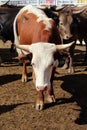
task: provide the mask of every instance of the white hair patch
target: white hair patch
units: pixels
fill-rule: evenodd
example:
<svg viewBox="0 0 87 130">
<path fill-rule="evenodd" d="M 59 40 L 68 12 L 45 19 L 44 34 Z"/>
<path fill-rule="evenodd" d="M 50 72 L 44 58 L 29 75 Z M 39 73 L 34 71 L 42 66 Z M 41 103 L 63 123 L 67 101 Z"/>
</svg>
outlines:
<svg viewBox="0 0 87 130">
<path fill-rule="evenodd" d="M 52 21 L 52 19 L 47 17 L 46 15 L 42 10 L 35 7 L 31 5 L 28 5 L 26 6 L 20 10 L 19 14 L 18 15 L 27 10 L 28 12 L 26 13 L 31 13 L 35 14 L 38 18 L 36 22 L 40 23 L 38 22 L 42 21 L 44 21 L 42 22 L 46 25 L 45 30 L 49 30 L 52 26 L 50 22 L 51 19 Z"/>
</svg>

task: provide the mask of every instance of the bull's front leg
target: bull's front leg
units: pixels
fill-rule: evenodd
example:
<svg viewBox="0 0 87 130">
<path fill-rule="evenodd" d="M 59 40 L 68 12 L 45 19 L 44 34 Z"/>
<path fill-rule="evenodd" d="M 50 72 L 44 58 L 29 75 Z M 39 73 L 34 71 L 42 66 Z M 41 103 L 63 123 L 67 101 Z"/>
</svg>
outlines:
<svg viewBox="0 0 87 130">
<path fill-rule="evenodd" d="M 52 71 L 51 80 L 50 79 L 51 85 L 52 86 L 48 86 L 47 89 L 47 93 L 48 97 L 47 98 L 48 102 L 50 102 L 51 103 L 56 101 L 55 98 L 53 87 L 53 82 L 55 71 L 56 68 L 54 67 Z"/>
<path fill-rule="evenodd" d="M 73 59 L 74 55 L 74 51 L 76 43 L 76 40 L 75 43 L 70 47 L 69 52 L 69 65 L 68 72 L 71 74 L 75 73 L 74 72 Z"/>
<path fill-rule="evenodd" d="M 69 56 L 69 63 L 68 67 L 69 65 L 68 69 L 68 73 L 73 74 L 74 72 L 73 61 L 73 57 Z"/>
<path fill-rule="evenodd" d="M 36 104 L 36 110 L 43 110 L 44 106 L 44 95 L 43 90 L 39 90 L 41 91 L 38 91 Z"/>
<path fill-rule="evenodd" d="M 48 87 L 47 90 L 48 98 L 47 96 L 47 101 L 51 103 L 54 102 L 56 102 L 54 93 L 53 88 L 54 87 Z"/>
<path fill-rule="evenodd" d="M 27 61 L 27 55 L 20 55 L 18 58 L 20 63 L 21 62 L 23 64 L 22 73 L 22 82 L 27 82 L 27 65 L 26 67 Z"/>
<path fill-rule="evenodd" d="M 74 72 L 73 59 L 74 54 L 74 50 L 76 43 L 74 43 L 70 48 L 68 53 L 68 51 L 64 52 L 66 55 L 65 59 L 65 63 L 63 67 L 61 68 L 65 69 L 68 69 L 68 73 L 73 74 Z"/>
<path fill-rule="evenodd" d="M 23 61 L 23 65 L 22 78 L 22 82 L 27 82 L 27 72 L 26 61 Z"/>
<path fill-rule="evenodd" d="M 66 56 L 64 57 L 65 61 L 64 65 L 63 65 L 62 69 L 68 69 L 68 73 L 72 74 L 73 72 L 74 74 L 73 62 L 73 58 L 69 52 L 66 52 Z"/>
<path fill-rule="evenodd" d="M 32 73 L 32 77 L 34 85 L 36 84 L 36 79 L 35 74 L 33 69 Z"/>
</svg>

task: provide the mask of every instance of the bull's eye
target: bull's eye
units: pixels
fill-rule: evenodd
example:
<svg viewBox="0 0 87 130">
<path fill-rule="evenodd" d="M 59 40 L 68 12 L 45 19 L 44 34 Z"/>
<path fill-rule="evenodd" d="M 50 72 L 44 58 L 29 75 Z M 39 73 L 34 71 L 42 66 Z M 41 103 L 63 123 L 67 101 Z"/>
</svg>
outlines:
<svg viewBox="0 0 87 130">
<path fill-rule="evenodd" d="M 35 65 L 32 61 L 31 65 L 34 66 Z"/>
<path fill-rule="evenodd" d="M 63 23 L 60 23 L 60 25 L 63 25 Z"/>
<path fill-rule="evenodd" d="M 60 24 L 61 26 L 65 26 L 64 25 L 61 21 Z"/>
</svg>

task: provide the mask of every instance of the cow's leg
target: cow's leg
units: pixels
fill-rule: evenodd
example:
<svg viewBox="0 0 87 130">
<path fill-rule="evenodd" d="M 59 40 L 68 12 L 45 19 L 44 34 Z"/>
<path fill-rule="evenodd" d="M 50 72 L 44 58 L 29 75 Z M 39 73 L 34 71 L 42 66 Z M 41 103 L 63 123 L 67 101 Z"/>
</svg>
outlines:
<svg viewBox="0 0 87 130">
<path fill-rule="evenodd" d="M 22 78 L 22 82 L 27 82 L 27 72 L 26 61 L 23 61 L 23 65 Z"/>
<path fill-rule="evenodd" d="M 48 97 L 47 98 L 48 102 L 53 103 L 51 102 L 55 102 L 55 97 L 53 87 L 53 82 L 55 70 L 55 67 L 52 72 L 51 81 L 51 86 L 49 86 L 47 87 L 47 91 Z"/>
<path fill-rule="evenodd" d="M 70 51 L 69 60 L 69 65 L 68 72 L 71 74 L 75 73 L 74 72 L 73 59 L 75 46 L 76 45 L 76 41 L 70 48 L 69 53 Z"/>
<path fill-rule="evenodd" d="M 14 44 L 12 43 L 11 45 L 10 52 L 16 52 L 16 49 Z"/>
<path fill-rule="evenodd" d="M 71 58 L 73 58 L 69 53 L 66 58 L 65 56 L 65 62 L 62 68 L 63 69 L 68 69 L 68 73 L 72 73 L 70 74 L 74 73 L 73 63 L 73 59 Z"/>
<path fill-rule="evenodd" d="M 74 51 L 75 46 L 76 42 L 70 47 L 69 52 L 68 54 L 68 52 L 64 52 L 65 54 L 63 55 L 66 55 L 65 59 L 65 63 L 62 68 L 63 69 L 68 69 L 68 71 L 70 74 L 74 73 L 73 61 Z"/>
<path fill-rule="evenodd" d="M 44 92 L 45 91 L 42 90 L 38 91 L 36 104 L 36 110 L 42 110 L 44 107 Z"/>
<path fill-rule="evenodd" d="M 64 65 L 63 65 L 62 69 L 68 69 L 68 73 L 73 73 L 74 72 L 73 67 L 73 66 L 72 62 L 73 64 L 72 57 L 67 51 L 67 55 L 64 57 L 65 61 Z"/>
<path fill-rule="evenodd" d="M 36 84 L 36 79 L 35 74 L 33 69 L 32 76 L 32 77 L 34 85 Z"/>
<path fill-rule="evenodd" d="M 68 67 L 68 73 L 73 74 L 74 72 L 73 61 L 73 57 L 71 56 L 69 56 L 69 60 Z"/>
<path fill-rule="evenodd" d="M 19 55 L 18 60 L 19 58 L 19 62 L 23 63 L 22 74 L 22 82 L 27 82 L 27 65 L 26 67 L 27 61 L 27 55 Z"/>
<path fill-rule="evenodd" d="M 47 101 L 51 103 L 56 101 L 55 98 L 54 93 L 52 85 L 51 87 L 48 87 L 47 90 L 48 98 L 47 96 Z"/>
<path fill-rule="evenodd" d="M 62 65 L 62 69 L 68 69 L 69 65 L 69 56 L 68 55 L 64 58 L 65 60 L 65 62 L 63 66 Z"/>
</svg>

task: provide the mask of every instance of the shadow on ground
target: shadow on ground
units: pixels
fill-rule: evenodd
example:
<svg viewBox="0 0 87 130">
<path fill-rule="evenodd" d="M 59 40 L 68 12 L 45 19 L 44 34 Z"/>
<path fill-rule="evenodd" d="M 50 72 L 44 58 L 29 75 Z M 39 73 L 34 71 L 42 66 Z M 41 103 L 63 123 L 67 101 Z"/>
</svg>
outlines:
<svg viewBox="0 0 87 130">
<path fill-rule="evenodd" d="M 30 102 L 24 102 L 26 103 L 21 103 L 8 105 L 0 105 L 0 115 L 7 112 L 11 111 L 17 107 L 23 105 L 30 104 Z"/>
<path fill-rule="evenodd" d="M 12 82 L 20 79 L 21 81 L 21 74 L 10 74 L 6 75 L 0 76 L 0 86 L 5 84 L 10 83 Z M 28 77 L 31 77 L 32 73 L 30 73 L 32 72 L 28 73 Z M 33 79 L 29 79 L 28 82 L 32 80 Z"/>
</svg>

